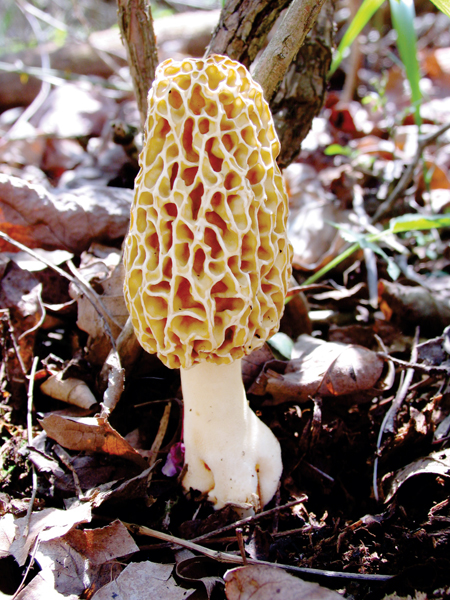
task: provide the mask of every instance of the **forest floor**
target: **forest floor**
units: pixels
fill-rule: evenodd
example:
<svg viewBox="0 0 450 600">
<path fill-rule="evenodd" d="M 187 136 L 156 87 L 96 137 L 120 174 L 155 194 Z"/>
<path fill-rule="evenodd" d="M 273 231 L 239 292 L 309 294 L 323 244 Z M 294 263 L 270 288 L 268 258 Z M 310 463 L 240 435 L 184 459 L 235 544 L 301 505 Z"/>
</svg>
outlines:
<svg viewBox="0 0 450 600">
<path fill-rule="evenodd" d="M 121 246 L 127 229 L 140 135 L 134 136 L 140 120 L 126 76 L 123 53 L 116 56 L 120 68 L 108 73 L 90 74 L 51 86 L 35 113 L 20 118 L 22 99 L 0 108 L 0 307 L 2 361 L 0 411 L 0 597 L 30 598 L 214 598 L 332 598 L 336 593 L 357 600 L 400 596 L 436 600 L 450 597 L 450 239 L 449 231 L 450 191 L 450 38 L 447 18 L 433 13 L 418 17 L 420 60 L 425 92 L 420 133 L 410 110 L 403 74 L 393 58 L 393 38 L 372 33 L 361 40 L 359 77 L 350 102 L 342 98 L 343 70 L 334 77 L 323 108 L 295 161 L 285 172 L 290 203 L 289 236 L 294 248 L 294 286 L 277 336 L 244 361 L 244 379 L 251 406 L 276 435 L 282 447 L 284 470 L 279 490 L 264 512 L 243 520 L 229 507 L 216 512 L 199 494 L 184 495 L 180 482 L 182 399 L 178 372 L 167 369 L 156 357 L 141 353 L 130 336 L 120 346 L 126 373 L 125 390 L 120 396 L 120 376 L 111 343 L 128 319 L 122 293 Z M 23 97 L 42 85 L 17 74 L 23 85 Z M 331 263 L 332 267 L 319 278 L 315 274 Z M 170 39 L 160 56 L 171 54 Z M 7 86 L 5 73 L 0 73 L 0 86 Z M 180 43 L 176 56 L 188 52 Z"/>
</svg>

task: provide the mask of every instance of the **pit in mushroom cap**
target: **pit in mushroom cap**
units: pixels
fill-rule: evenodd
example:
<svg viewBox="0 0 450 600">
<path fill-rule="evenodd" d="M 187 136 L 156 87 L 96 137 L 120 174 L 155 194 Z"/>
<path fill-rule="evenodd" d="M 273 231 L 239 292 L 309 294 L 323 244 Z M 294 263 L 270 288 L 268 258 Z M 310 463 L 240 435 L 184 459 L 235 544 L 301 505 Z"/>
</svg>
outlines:
<svg viewBox="0 0 450 600">
<path fill-rule="evenodd" d="M 145 145 L 140 157 L 141 168 L 137 178 L 129 233 L 125 246 L 125 297 L 137 336 L 144 349 L 157 355 L 169 368 L 188 367 L 204 361 L 228 364 L 260 347 L 278 328 L 291 271 L 291 248 L 286 235 L 288 203 L 281 174 L 275 160 L 279 152 L 279 144 L 269 109 L 261 89 L 242 65 L 226 57 L 214 55 L 204 60 L 188 58 L 178 63 L 170 59 L 160 64 L 150 93 Z"/>
</svg>

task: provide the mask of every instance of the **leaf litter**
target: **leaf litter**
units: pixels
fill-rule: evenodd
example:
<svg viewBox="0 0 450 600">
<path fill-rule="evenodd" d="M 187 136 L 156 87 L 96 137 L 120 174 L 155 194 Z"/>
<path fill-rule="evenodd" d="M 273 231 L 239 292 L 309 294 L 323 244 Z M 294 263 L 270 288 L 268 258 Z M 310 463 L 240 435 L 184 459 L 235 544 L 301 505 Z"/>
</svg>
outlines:
<svg viewBox="0 0 450 600">
<path fill-rule="evenodd" d="M 183 460 L 179 377 L 140 351 L 127 323 L 121 289 L 120 247 L 127 229 L 136 165 L 136 145 L 114 144 L 122 119 L 137 129 L 139 118 L 130 93 L 67 82 L 53 91 L 33 118 L 13 130 L 5 112 L 0 119 L 5 140 L 0 147 L 1 301 L 0 592 L 15 600 L 39 598 L 229 598 L 337 598 L 448 598 L 450 521 L 448 444 L 450 440 L 448 229 L 399 231 L 374 243 L 368 237 L 388 226 L 388 218 L 404 214 L 445 216 L 450 206 L 448 107 L 448 40 L 437 16 L 427 30 L 424 14 L 417 19 L 424 32 L 420 61 L 431 91 L 421 107 L 424 125 L 420 136 L 408 113 L 403 75 L 392 63 L 390 36 L 363 44 L 364 63 L 355 100 L 340 102 L 337 72 L 331 82 L 325 105 L 295 162 L 284 171 L 292 205 L 288 231 L 295 249 L 293 289 L 280 330 L 287 337 L 246 358 L 243 375 L 252 406 L 278 436 L 283 449 L 284 471 L 278 495 L 262 514 L 242 521 L 229 507 L 215 514 L 201 496 L 183 496 L 179 483 Z M 40 358 L 30 410 L 28 377 L 35 356 Z M 356 239 L 360 246 L 342 262 L 333 263 Z M 33 417 L 32 443 L 27 443 L 26 417 Z M 309 279 L 325 269 L 316 289 Z M 385 71 L 385 88 L 372 81 Z"/>
</svg>

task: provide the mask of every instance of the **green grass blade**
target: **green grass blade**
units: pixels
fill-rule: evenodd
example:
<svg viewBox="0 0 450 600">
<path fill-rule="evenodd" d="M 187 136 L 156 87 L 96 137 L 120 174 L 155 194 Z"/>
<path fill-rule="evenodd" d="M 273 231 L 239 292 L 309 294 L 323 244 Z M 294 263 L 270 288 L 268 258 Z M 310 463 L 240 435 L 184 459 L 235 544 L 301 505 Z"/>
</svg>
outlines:
<svg viewBox="0 0 450 600">
<path fill-rule="evenodd" d="M 412 0 L 390 0 L 390 4 L 392 21 L 397 33 L 397 44 L 400 56 L 406 71 L 406 75 L 410 85 L 412 102 L 415 110 L 415 119 L 417 124 L 421 125 L 420 108 L 422 97 L 419 83 L 421 78 L 417 54 L 417 39 L 414 27 L 415 10 L 414 5 Z"/>
<path fill-rule="evenodd" d="M 389 230 L 393 233 L 426 230 L 445 227 L 450 227 L 450 215 L 431 215 L 409 214 L 405 214 L 390 221 L 390 225 Z"/>
<path fill-rule="evenodd" d="M 385 0 L 364 0 L 344 35 L 339 45 L 333 58 L 329 73 L 329 77 L 335 72 L 342 60 L 344 52 L 349 48 L 355 39 L 360 33 L 372 17 L 374 13 L 378 10 Z M 449 0 L 441 0 L 445 2 Z"/>
<path fill-rule="evenodd" d="M 450 17 L 450 0 L 432 0 L 436 7 L 440 10 L 445 14 Z"/>
</svg>

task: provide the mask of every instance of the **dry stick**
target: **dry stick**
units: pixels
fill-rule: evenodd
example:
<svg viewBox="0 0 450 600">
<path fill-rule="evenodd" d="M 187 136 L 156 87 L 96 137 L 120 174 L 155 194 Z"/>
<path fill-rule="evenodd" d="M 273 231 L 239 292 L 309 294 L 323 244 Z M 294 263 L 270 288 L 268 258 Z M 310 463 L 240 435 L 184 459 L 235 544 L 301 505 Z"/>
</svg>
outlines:
<svg viewBox="0 0 450 600">
<path fill-rule="evenodd" d="M 241 528 L 246 525 L 250 524 L 265 517 L 269 516 L 272 514 L 277 514 L 282 510 L 295 506 L 308 500 L 307 495 L 302 495 L 301 497 L 289 502 L 284 505 L 275 507 L 262 512 L 256 515 L 247 517 L 228 525 L 216 530 L 207 533 L 197 537 L 190 541 L 197 542 L 202 541 L 214 536 L 219 535 L 236 528 Z"/>
<path fill-rule="evenodd" d="M 166 433 L 169 421 L 172 403 L 169 401 L 164 410 L 163 416 L 162 416 L 158 430 L 150 450 L 149 460 L 148 461 L 148 467 L 152 467 L 155 463 L 164 438 Z"/>
<path fill-rule="evenodd" d="M 293 0 L 280 25 L 266 48 L 259 59 L 253 71 L 253 77 L 263 88 L 265 99 L 270 102 L 292 61 L 304 42 L 307 35 L 313 26 L 325 0 Z"/>
<path fill-rule="evenodd" d="M 382 422 L 378 436 L 377 443 L 377 454 L 374 461 L 373 478 L 373 487 L 374 497 L 377 502 L 379 501 L 378 486 L 378 466 L 381 443 L 385 431 L 394 432 L 394 421 L 397 414 L 407 395 L 415 372 L 414 368 L 408 368 L 402 382 L 402 383 L 389 409 L 386 413 Z M 417 345 L 419 337 L 419 330 L 417 327 L 411 353 L 411 362 L 416 362 L 417 358 Z"/>
<path fill-rule="evenodd" d="M 187 548 L 193 551 L 198 552 L 208 557 L 221 562 L 235 564 L 244 564 L 243 558 L 239 555 L 209 549 L 191 541 L 186 540 L 161 532 L 146 527 L 128 523 L 122 523 L 135 535 L 139 535 L 153 537 L 172 544 Z M 393 576 L 378 574 L 372 574 L 350 573 L 304 567 L 299 567 L 246 558 L 246 564 L 261 565 L 280 568 L 284 570 L 324 577 L 356 580 L 373 581 L 385 581 L 390 580 Z"/>
<path fill-rule="evenodd" d="M 35 356 L 32 365 L 30 372 L 27 400 L 27 438 L 28 446 L 32 445 L 33 436 L 32 431 L 32 416 L 33 400 L 34 382 L 39 358 Z M 29 526 L 35 498 L 37 493 L 37 476 L 34 464 L 32 464 L 32 492 L 29 505 L 27 509 L 26 519 L 26 523 L 23 534 L 25 538 L 28 536 Z"/>
<path fill-rule="evenodd" d="M 84 293 L 102 320 L 106 332 L 110 340 L 115 358 L 115 369 L 117 376 L 115 379 L 120 379 L 119 384 L 115 382 L 118 395 L 123 389 L 124 381 L 123 370 L 121 366 L 120 359 L 112 332 L 107 319 L 107 315 L 101 310 L 103 304 L 94 290 L 87 284 L 83 282 L 80 278 L 69 274 L 59 267 L 41 256 L 23 244 L 15 240 L 0 230 L 0 237 L 30 255 L 37 260 L 43 263 L 63 277 L 67 279 Z M 109 387 L 105 393 L 107 394 Z"/>
<path fill-rule="evenodd" d="M 372 223 L 378 222 L 384 215 L 390 211 L 394 203 L 397 199 L 408 186 L 413 178 L 415 169 L 421 157 L 422 153 L 426 146 L 432 143 L 450 128 L 450 123 L 447 123 L 434 132 L 419 138 L 418 145 L 415 156 L 411 162 L 406 168 L 403 174 L 394 189 L 385 201 L 379 206 L 372 219 Z"/>
<path fill-rule="evenodd" d="M 383 352 L 376 352 L 377 356 L 390 361 L 395 364 L 401 368 L 406 369 L 413 369 L 431 376 L 436 375 L 450 375 L 450 366 L 434 365 L 429 365 L 421 363 L 406 361 L 393 357 L 387 353 Z"/>
<path fill-rule="evenodd" d="M 0 309 L 0 318 L 4 319 L 1 315 L 5 315 L 5 319 L 8 325 L 8 332 L 10 336 L 19 364 L 21 371 L 23 376 L 26 377 L 27 371 L 22 357 L 20 352 L 20 348 L 18 344 L 18 340 L 16 340 L 14 328 L 11 321 L 9 309 Z"/>
<path fill-rule="evenodd" d="M 141 126 L 144 131 L 147 114 L 147 95 L 155 76 L 155 72 L 158 61 L 150 4 L 148 0 L 118 0 L 118 21 L 122 37 L 122 41 L 126 49 L 131 76 L 141 119 Z"/>
</svg>

